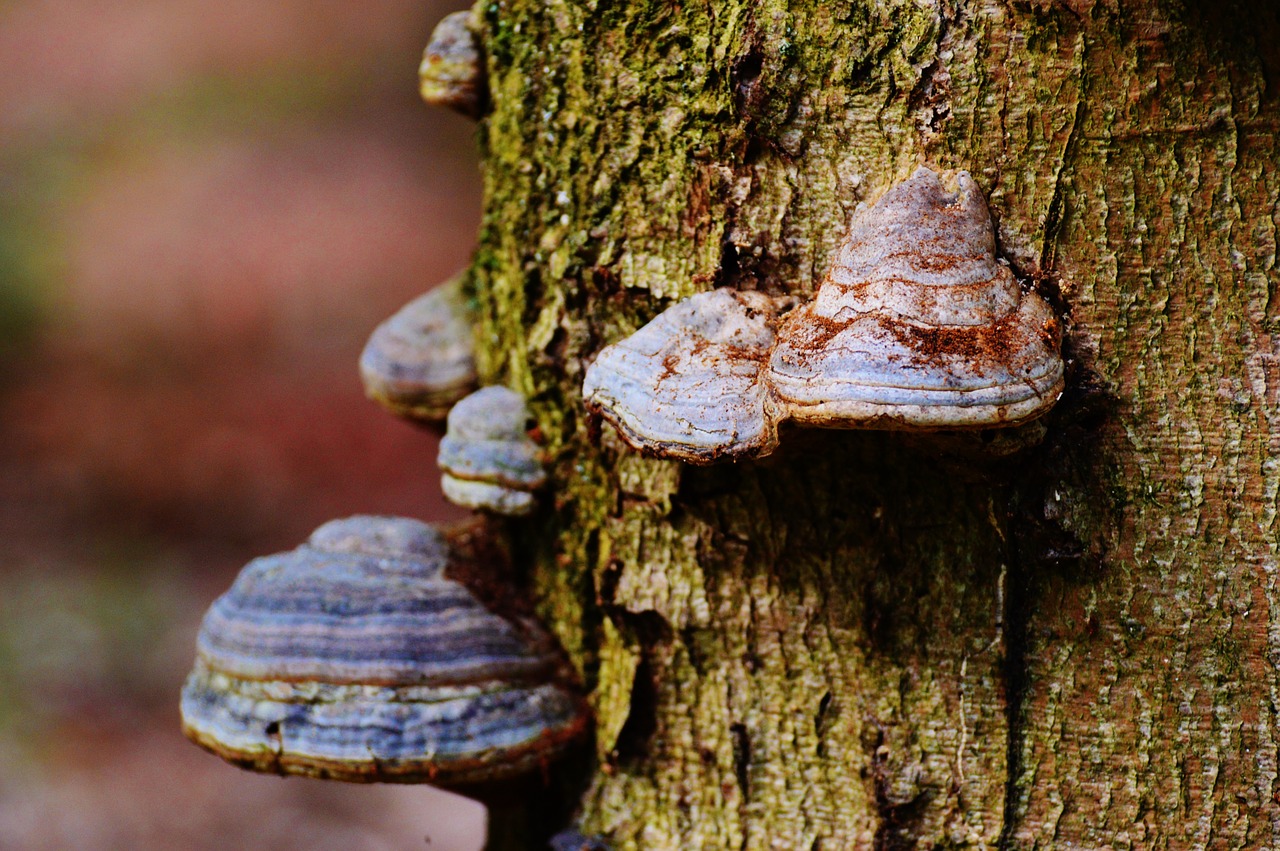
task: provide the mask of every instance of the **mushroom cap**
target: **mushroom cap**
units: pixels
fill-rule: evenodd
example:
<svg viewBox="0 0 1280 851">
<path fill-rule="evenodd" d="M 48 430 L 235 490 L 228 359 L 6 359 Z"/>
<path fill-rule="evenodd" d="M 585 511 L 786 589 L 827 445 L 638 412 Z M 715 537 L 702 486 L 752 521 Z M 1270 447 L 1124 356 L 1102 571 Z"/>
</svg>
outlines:
<svg viewBox="0 0 1280 851">
<path fill-rule="evenodd" d="M 500 385 L 493 385 L 476 390 L 458 403 L 448 416 L 448 432 L 454 439 L 477 441 L 507 441 L 526 438 L 530 416 L 524 397 L 515 391 Z"/>
<path fill-rule="evenodd" d="M 549 760 L 580 734 L 587 720 L 580 700 L 556 681 L 561 662 L 549 637 L 529 623 L 514 623 L 488 611 L 464 586 L 442 575 L 451 556 L 447 542 L 432 526 L 404 518 L 354 517 L 324 525 L 296 550 L 253 560 L 206 614 L 197 639 L 197 663 L 182 692 L 183 730 L 197 743 L 237 764 L 262 770 L 355 780 L 423 781 L 456 786 L 520 773 L 532 762 Z"/>
<path fill-rule="evenodd" d="M 429 524 L 408 518 L 385 516 L 356 515 L 326 522 L 312 533 L 305 546 L 318 551 L 330 553 L 344 553 L 388 559 L 382 565 L 384 569 L 391 569 L 393 564 L 400 564 L 425 578 L 435 578 L 441 575 L 450 558 L 449 544 L 437 528 Z"/>
<path fill-rule="evenodd" d="M 528 434 L 530 415 L 523 396 L 505 387 L 489 386 L 476 391 L 455 405 L 448 415 L 446 435 L 441 439 L 437 462 L 443 473 L 442 486 L 446 497 L 457 504 L 507 515 L 529 514 L 536 505 L 532 494 L 547 482 L 541 451 Z"/>
<path fill-rule="evenodd" d="M 437 25 L 424 52 L 419 69 L 419 92 L 424 101 L 430 105 L 446 107 L 477 120 L 483 115 L 487 101 L 486 80 L 480 43 L 470 26 L 471 11 L 458 11 L 445 16 Z"/>
<path fill-rule="evenodd" d="M 522 434 L 519 438 L 507 439 L 469 440 L 447 434 L 441 441 L 438 456 L 438 465 L 455 478 L 472 481 L 488 482 L 519 490 L 535 490 L 545 484 L 546 474 L 542 465 L 538 446 Z"/>
<path fill-rule="evenodd" d="M 670 308 L 626 339 L 603 349 L 587 370 L 583 388 L 585 404 L 615 426 L 628 445 L 663 456 L 695 463 L 708 463 L 727 457 L 746 457 L 771 452 L 778 442 L 774 419 L 766 410 L 769 394 L 760 377 L 773 344 L 778 312 L 791 301 L 773 298 L 761 293 L 719 289 L 691 296 Z"/>
<path fill-rule="evenodd" d="M 930 429 L 980 428 L 1017 424 L 1041 415 L 1055 403 L 1063 387 L 1059 324 L 1047 302 L 1034 292 L 1023 293 L 1008 268 L 994 258 L 994 232 L 984 199 L 966 171 L 951 175 L 952 190 L 937 173 L 922 167 L 857 218 L 831 272 L 811 304 L 790 314 L 780 325 L 766 376 L 779 406 L 790 418 L 822 426 L 847 428 Z"/>
<path fill-rule="evenodd" d="M 843 322 L 862 312 L 887 312 L 909 321 L 938 325 L 988 325 L 1017 308 L 1020 288 L 1007 267 L 997 261 L 990 213 L 981 192 L 966 171 L 951 174 L 952 190 L 937 173 L 921 166 L 909 179 L 895 185 L 871 207 L 856 216 L 816 297 L 815 310 L 819 316 Z"/>
<path fill-rule="evenodd" d="M 477 378 L 474 358 L 473 319 L 459 275 L 410 302 L 375 329 L 361 355 L 360 369 L 367 396 L 392 413 L 410 420 L 429 423 L 443 420 L 451 407 L 474 389 Z"/>
</svg>

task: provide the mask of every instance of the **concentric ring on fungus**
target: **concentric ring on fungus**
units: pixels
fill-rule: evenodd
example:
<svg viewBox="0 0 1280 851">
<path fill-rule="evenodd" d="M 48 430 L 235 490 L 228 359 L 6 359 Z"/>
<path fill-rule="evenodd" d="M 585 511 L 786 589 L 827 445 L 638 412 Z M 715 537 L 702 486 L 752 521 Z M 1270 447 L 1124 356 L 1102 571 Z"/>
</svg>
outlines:
<svg viewBox="0 0 1280 851">
<path fill-rule="evenodd" d="M 443 575 L 453 555 L 446 539 L 432 526 L 404 518 L 357 516 L 325 524 L 296 550 L 253 560 L 206 614 L 197 639 L 197 662 L 183 689 L 181 707 L 184 733 L 199 745 L 237 765 L 254 770 L 353 781 L 425 782 L 447 787 L 468 787 L 517 776 L 551 762 L 584 733 L 589 719 L 583 701 L 564 683 L 562 661 L 553 641 L 532 623 L 511 621 L 487 610 L 467 588 Z"/>
<path fill-rule="evenodd" d="M 411 301 L 376 328 L 362 352 L 359 364 L 366 395 L 392 414 L 419 423 L 437 423 L 445 419 L 452 406 L 475 389 L 477 378 L 474 356 L 474 322 L 459 275 Z"/>
</svg>

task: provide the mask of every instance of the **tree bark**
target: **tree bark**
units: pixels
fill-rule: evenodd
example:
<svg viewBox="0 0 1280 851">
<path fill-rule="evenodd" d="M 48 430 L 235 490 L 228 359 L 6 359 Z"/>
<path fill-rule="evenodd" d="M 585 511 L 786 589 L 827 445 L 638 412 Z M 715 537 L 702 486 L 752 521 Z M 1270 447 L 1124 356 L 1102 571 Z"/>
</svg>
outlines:
<svg viewBox="0 0 1280 851">
<path fill-rule="evenodd" d="M 1277 505 L 1280 476 L 1280 313 L 1276 267 L 1280 29 L 1271 0 L 924 0 L 644 2 L 501 0 L 480 6 L 493 111 L 481 124 L 486 211 L 471 277 L 481 312 L 481 372 L 528 394 L 553 462 L 554 498 L 540 517 L 520 527 L 540 608 L 582 673 L 596 714 L 596 772 L 582 803 L 581 827 L 621 849 L 762 848 L 1262 848 L 1280 843 L 1277 766 L 1280 642 Z M 1037 447 L 1001 456 L 1002 438 L 794 430 L 767 460 L 699 468 L 642 458 L 589 422 L 580 402 L 584 364 L 680 298 L 717 286 L 811 295 L 859 202 L 873 199 L 921 162 L 969 170 L 988 196 L 1003 257 L 1065 312 L 1068 388 Z"/>
</svg>

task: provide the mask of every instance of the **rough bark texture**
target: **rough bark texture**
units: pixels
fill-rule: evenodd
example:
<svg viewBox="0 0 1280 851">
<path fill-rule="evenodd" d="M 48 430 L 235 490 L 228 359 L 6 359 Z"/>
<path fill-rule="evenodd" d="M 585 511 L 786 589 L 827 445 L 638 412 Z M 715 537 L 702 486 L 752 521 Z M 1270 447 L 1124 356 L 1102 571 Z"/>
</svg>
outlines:
<svg viewBox="0 0 1280 851">
<path fill-rule="evenodd" d="M 1272 0 L 884 0 L 702 3 L 506 0 L 481 6 L 493 110 L 481 125 L 487 208 L 472 278 L 482 315 L 482 372 L 528 394 L 554 461 L 554 504 L 520 528 L 540 606 L 585 676 L 597 714 L 597 771 L 582 804 L 581 826 L 623 848 L 1263 848 L 1280 842 L 1277 767 L 1280 631 L 1276 510 L 1280 480 L 1280 312 L 1275 265 L 1280 61 Z M 912 437 L 882 433 L 794 431 L 768 460 L 701 469 L 641 458 L 587 422 L 579 396 L 585 362 L 681 297 L 716 286 L 812 293 L 854 209 L 922 162 L 970 170 L 989 196 L 1004 257 L 1067 312 L 1069 385 L 1040 446 L 1003 456 L 1008 437 Z"/>
</svg>

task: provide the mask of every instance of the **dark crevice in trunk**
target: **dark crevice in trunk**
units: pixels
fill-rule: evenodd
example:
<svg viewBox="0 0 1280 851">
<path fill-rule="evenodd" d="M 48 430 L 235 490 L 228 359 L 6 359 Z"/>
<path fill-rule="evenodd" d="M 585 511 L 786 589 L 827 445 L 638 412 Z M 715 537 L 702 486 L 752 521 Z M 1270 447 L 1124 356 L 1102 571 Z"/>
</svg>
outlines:
<svg viewBox="0 0 1280 851">
<path fill-rule="evenodd" d="M 1014 847 L 1014 832 L 1020 823 L 1019 782 L 1023 772 L 1022 723 L 1023 706 L 1030 684 L 1026 663 L 1028 630 L 1031 615 L 1033 591 L 1029 572 L 1022 556 L 1014 529 L 1007 528 L 1005 538 L 1005 556 L 1006 562 L 1003 621 L 1005 656 L 1003 668 L 1007 729 L 1007 748 L 1004 805 L 1001 831 L 997 848 L 1008 851 Z"/>
</svg>

